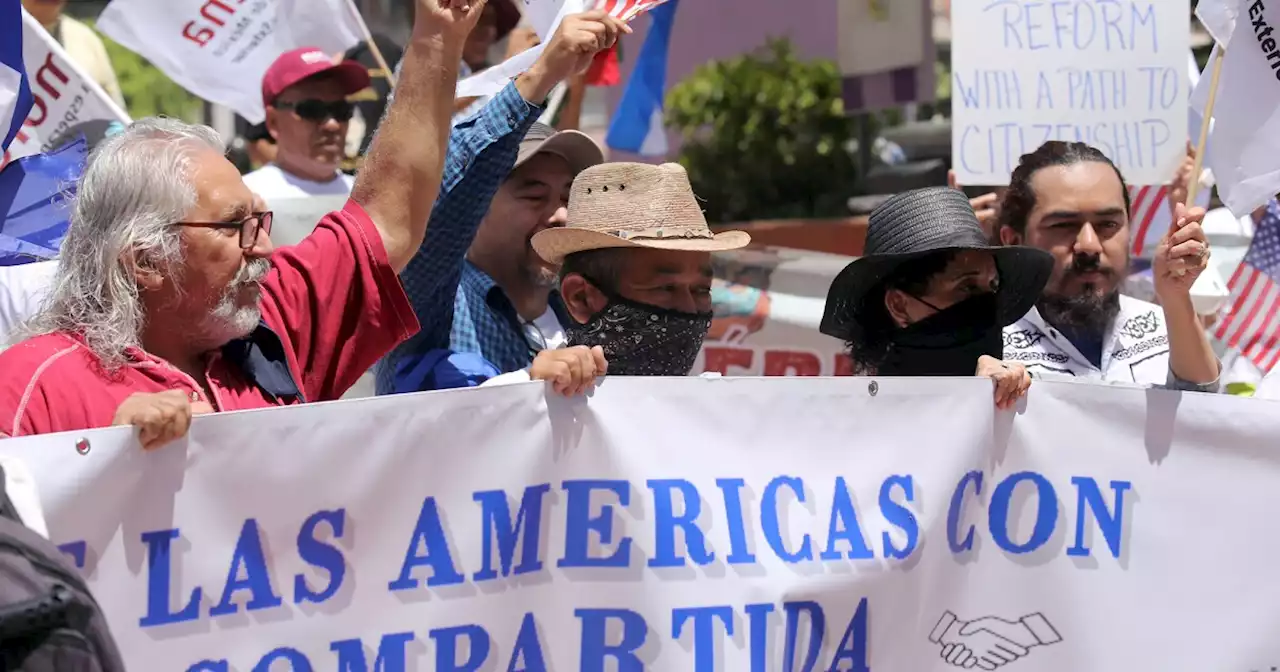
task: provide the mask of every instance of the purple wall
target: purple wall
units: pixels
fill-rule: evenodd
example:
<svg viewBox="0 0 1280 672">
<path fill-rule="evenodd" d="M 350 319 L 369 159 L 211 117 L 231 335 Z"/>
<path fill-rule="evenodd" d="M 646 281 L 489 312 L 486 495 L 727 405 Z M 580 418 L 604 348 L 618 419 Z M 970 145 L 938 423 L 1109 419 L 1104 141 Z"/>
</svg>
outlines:
<svg viewBox="0 0 1280 672">
<path fill-rule="evenodd" d="M 831 0 L 681 0 L 674 25 L 668 64 L 668 90 L 692 72 L 697 66 L 712 60 L 730 58 L 760 47 L 771 37 L 788 37 L 801 57 L 837 59 L 838 55 L 837 4 Z M 608 108 L 611 114 L 617 105 L 643 43 L 650 21 L 647 17 L 641 17 L 632 24 L 636 31 L 623 41 L 622 85 L 608 89 Z M 660 161 L 610 149 L 610 160 L 656 163 Z M 677 151 L 679 136 L 673 132 L 669 134 L 673 157 Z"/>
</svg>

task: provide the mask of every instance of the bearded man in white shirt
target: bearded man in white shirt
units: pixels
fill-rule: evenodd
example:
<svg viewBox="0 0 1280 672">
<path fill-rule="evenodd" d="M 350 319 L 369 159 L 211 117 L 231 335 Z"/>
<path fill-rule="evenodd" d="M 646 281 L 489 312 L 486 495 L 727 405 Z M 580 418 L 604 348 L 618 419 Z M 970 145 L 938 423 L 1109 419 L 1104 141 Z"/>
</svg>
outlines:
<svg viewBox="0 0 1280 672">
<path fill-rule="evenodd" d="M 1039 303 L 1021 320 L 1004 329 L 1004 360 L 1021 362 L 1033 374 L 1048 377 L 1063 375 L 1110 382 L 1166 386 L 1183 390 L 1217 392 L 1221 367 L 1196 312 L 1189 290 L 1208 263 L 1209 249 L 1201 224 L 1205 210 L 1179 205 L 1174 224 L 1158 246 L 1153 262 L 1154 289 L 1160 306 L 1120 294 L 1129 264 L 1129 203 L 1127 187 L 1118 169 L 1102 152 L 1086 144 L 1051 141 L 1021 158 L 1002 201 L 999 216 L 1001 244 L 1028 245 L 1052 253 L 1056 267 Z"/>
</svg>

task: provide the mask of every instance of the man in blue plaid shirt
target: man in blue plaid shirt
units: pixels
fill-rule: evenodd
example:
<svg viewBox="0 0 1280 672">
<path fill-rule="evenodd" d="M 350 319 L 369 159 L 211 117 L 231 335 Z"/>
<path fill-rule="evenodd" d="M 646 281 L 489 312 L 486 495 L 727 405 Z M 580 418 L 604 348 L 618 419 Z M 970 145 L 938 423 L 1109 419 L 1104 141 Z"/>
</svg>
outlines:
<svg viewBox="0 0 1280 672">
<path fill-rule="evenodd" d="M 554 292 L 557 270 L 546 266 L 530 245 L 531 236 L 545 228 L 564 226 L 569 189 L 578 171 L 604 161 L 601 147 L 579 131 L 559 132 L 535 121 L 544 111 L 539 105 L 558 82 L 587 68 L 596 53 L 613 45 L 619 34 L 631 29 L 602 11 L 566 16 L 533 67 L 496 94 L 477 115 L 453 127 L 443 180 L 421 249 L 400 276 L 423 330 L 382 359 L 375 370 L 378 395 L 478 385 L 493 376 L 527 367 L 538 350 L 564 345 L 563 306 Z"/>
</svg>

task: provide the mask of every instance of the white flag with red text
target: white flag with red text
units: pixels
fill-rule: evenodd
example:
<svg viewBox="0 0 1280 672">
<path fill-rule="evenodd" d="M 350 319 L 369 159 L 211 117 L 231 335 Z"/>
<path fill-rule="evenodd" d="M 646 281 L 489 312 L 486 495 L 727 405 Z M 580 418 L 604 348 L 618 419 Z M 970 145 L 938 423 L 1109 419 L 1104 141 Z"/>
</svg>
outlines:
<svg viewBox="0 0 1280 672">
<path fill-rule="evenodd" d="M 0 161 L 0 167 L 15 159 L 51 150 L 71 139 L 75 129 L 85 123 L 95 121 L 129 123 L 130 118 L 93 79 L 79 70 L 65 51 L 39 23 L 24 10 L 22 14 L 22 53 L 32 95 L 32 108 Z"/>
<path fill-rule="evenodd" d="M 265 71 L 283 52 L 302 47 L 314 47 L 336 56 L 363 40 L 362 19 L 348 0 L 114 0 L 104 10 L 96 26 L 106 35 L 152 62 L 174 81 L 201 98 L 231 108 L 251 123 L 260 123 L 265 117 L 260 86 Z"/>
</svg>

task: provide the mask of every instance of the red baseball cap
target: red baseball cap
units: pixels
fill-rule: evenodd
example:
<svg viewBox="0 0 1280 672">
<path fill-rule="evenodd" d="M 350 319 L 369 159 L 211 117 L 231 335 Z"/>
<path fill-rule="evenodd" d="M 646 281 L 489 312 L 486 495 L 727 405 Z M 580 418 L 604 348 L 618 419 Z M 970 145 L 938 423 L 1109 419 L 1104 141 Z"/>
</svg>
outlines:
<svg viewBox="0 0 1280 672">
<path fill-rule="evenodd" d="M 265 73 L 262 82 L 262 93 L 264 106 L 268 106 L 286 89 L 308 78 L 324 73 L 332 73 L 344 88 L 346 95 L 351 95 L 370 86 L 371 79 L 365 66 L 354 60 L 341 60 L 329 55 L 316 47 L 303 47 L 286 52 L 276 59 Z"/>
</svg>

